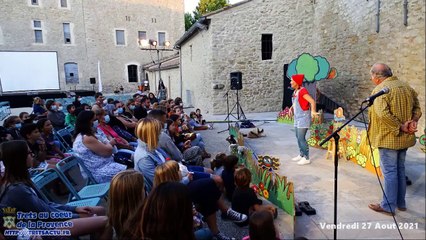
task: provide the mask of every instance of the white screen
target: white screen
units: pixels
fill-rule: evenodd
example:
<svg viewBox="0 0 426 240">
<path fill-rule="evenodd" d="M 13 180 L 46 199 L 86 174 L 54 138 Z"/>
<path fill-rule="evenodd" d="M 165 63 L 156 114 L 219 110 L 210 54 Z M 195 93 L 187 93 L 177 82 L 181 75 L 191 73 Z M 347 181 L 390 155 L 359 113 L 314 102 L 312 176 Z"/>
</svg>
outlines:
<svg viewBox="0 0 426 240">
<path fill-rule="evenodd" d="M 23 91 L 46 90 L 59 90 L 58 67 L 57 56 L 56 52 L 0 52 L 0 75 L 2 91 L 4 92 Z"/>
</svg>

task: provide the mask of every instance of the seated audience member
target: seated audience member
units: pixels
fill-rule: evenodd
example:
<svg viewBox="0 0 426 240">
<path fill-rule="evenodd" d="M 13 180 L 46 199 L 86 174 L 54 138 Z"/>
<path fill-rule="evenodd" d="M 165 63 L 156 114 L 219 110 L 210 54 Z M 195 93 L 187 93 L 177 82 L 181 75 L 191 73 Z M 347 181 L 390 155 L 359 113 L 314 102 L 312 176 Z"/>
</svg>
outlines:
<svg viewBox="0 0 426 240">
<path fill-rule="evenodd" d="M 268 211 L 264 210 L 253 213 L 250 218 L 249 225 L 249 236 L 244 237 L 243 240 L 279 240 L 278 233 L 274 225 L 273 219 L 273 215 Z"/>
<path fill-rule="evenodd" d="M 210 163 L 211 169 L 213 170 L 213 174 L 220 176 L 221 176 L 224 169 L 224 168 L 223 164 L 227 156 L 225 153 L 218 153 L 215 157 Z"/>
<path fill-rule="evenodd" d="M 151 91 L 148 95 L 148 99 L 150 100 L 151 105 L 155 103 L 158 103 L 158 100 L 152 92 Z"/>
<path fill-rule="evenodd" d="M 126 128 L 126 130 L 133 133 L 136 126 L 136 119 L 134 120 L 131 118 L 129 118 L 123 114 L 124 112 L 123 104 L 119 101 L 115 101 L 115 110 L 113 115 L 119 120 L 121 121 Z"/>
<path fill-rule="evenodd" d="M 141 104 L 149 113 L 149 111 L 151 108 L 151 104 L 150 100 L 147 96 L 143 96 L 141 99 Z"/>
<path fill-rule="evenodd" d="M 146 117 L 147 115 L 147 110 L 142 106 L 141 102 L 141 98 L 137 98 L 135 101 L 135 105 L 134 114 L 133 114 L 135 118 L 139 120 Z"/>
<path fill-rule="evenodd" d="M 57 103 L 52 100 L 48 100 L 46 103 L 46 107 L 48 110 L 47 119 L 50 120 L 50 121 L 52 125 L 55 130 L 59 130 L 65 128 L 65 115 L 61 108 L 59 107 Z"/>
<path fill-rule="evenodd" d="M 196 114 L 196 118 L 198 123 L 203 125 L 205 124 L 205 120 L 203 118 L 203 114 L 202 116 L 201 111 L 198 107 L 195 112 Z"/>
<path fill-rule="evenodd" d="M 107 103 L 107 100 L 104 98 L 102 93 L 100 92 L 96 92 L 94 98 L 95 96 L 95 103 L 92 107 L 92 110 L 103 109 Z"/>
<path fill-rule="evenodd" d="M 46 144 L 43 138 L 41 138 L 41 134 L 36 124 L 31 123 L 29 124 L 25 124 L 21 129 L 21 134 L 25 139 L 33 155 L 33 159 L 32 168 L 40 168 L 44 169 L 49 168 L 55 168 L 58 161 L 47 158 L 47 149 Z"/>
<path fill-rule="evenodd" d="M 107 101 L 106 106 L 105 104 L 104 109 L 107 113 L 107 114 L 112 115 L 114 114 L 115 106 L 115 102 L 114 104 L 115 100 L 113 98 L 109 98 L 105 101 Z"/>
<path fill-rule="evenodd" d="M 77 116 L 75 114 L 76 107 L 75 106 L 71 104 L 72 105 L 68 105 L 67 108 L 68 113 L 65 118 L 65 125 L 68 127 L 72 127 L 74 129 Z"/>
<path fill-rule="evenodd" d="M 97 128 L 98 122 L 93 111 L 82 111 L 77 117 L 75 132 L 75 138 L 73 146 L 74 153 L 80 158 L 98 183 L 109 182 L 115 174 L 126 169 L 126 166 L 115 162 L 113 156 L 113 148 L 117 142 L 113 139 L 101 142 L 95 135 L 95 129 Z"/>
<path fill-rule="evenodd" d="M 134 224 L 128 224 L 126 239 L 176 239 L 195 240 L 193 229 L 193 222 L 192 205 L 188 189 L 185 185 L 175 182 L 166 182 L 156 187 L 149 195 L 144 206 L 140 206 L 135 212 L 131 221 Z"/>
<path fill-rule="evenodd" d="M 189 177 L 190 181 L 189 182 L 182 179 L 182 175 L 179 171 L 179 165 L 174 161 L 168 161 L 164 164 L 156 167 L 155 172 L 154 186 L 157 186 L 165 182 L 181 182 L 187 185 L 190 193 L 191 199 L 196 206 L 198 211 L 204 216 L 211 232 L 214 234 L 217 239 L 231 239 L 219 232 L 217 224 L 216 211 L 220 209 L 224 217 L 237 223 L 246 222 L 247 216 L 239 213 L 226 206 L 221 196 L 221 192 L 212 179 L 208 178 L 193 180 Z"/>
<path fill-rule="evenodd" d="M 178 115 L 174 114 L 169 118 L 174 122 L 170 124 L 170 128 L 168 128 L 170 134 L 173 138 L 178 146 L 178 147 L 182 148 L 187 141 L 190 140 L 191 142 L 191 146 L 197 146 L 201 148 L 202 152 L 202 157 L 205 158 L 209 158 L 212 156 L 205 149 L 205 144 L 200 134 L 196 133 L 186 132 L 186 133 L 183 131 L 189 131 L 189 130 L 185 125 L 181 125 L 181 120 Z"/>
<path fill-rule="evenodd" d="M 13 140 L 13 138 L 9 132 L 2 126 L 0 126 L 0 143 L 7 141 L 9 141 Z"/>
<path fill-rule="evenodd" d="M 72 104 L 72 106 L 73 104 L 75 108 L 79 108 L 81 105 L 82 97 L 78 95 L 75 95 L 74 100 Z"/>
<path fill-rule="evenodd" d="M 130 169 L 121 172 L 114 176 L 111 182 L 109 193 L 108 206 L 108 218 L 109 224 L 113 229 L 113 239 L 123 239 L 125 223 L 128 219 L 135 211 L 139 206 L 143 206 L 145 198 L 144 179 L 143 175 L 139 172 Z"/>
<path fill-rule="evenodd" d="M 5 119 L 4 123 L 3 121 L 3 126 L 10 134 L 14 140 L 18 140 L 22 139 L 22 137 L 20 133 L 20 128 L 22 127 L 22 123 L 20 118 L 17 116 L 12 115 Z"/>
<path fill-rule="evenodd" d="M 158 119 L 162 124 L 166 126 L 160 133 L 159 143 L 159 147 L 163 150 L 174 160 L 180 162 L 182 161 L 189 164 L 196 165 L 202 163 L 202 152 L 200 148 L 196 146 L 190 146 L 186 148 L 183 152 L 178 148 L 173 140 L 169 134 L 168 129 L 167 131 L 169 125 L 167 125 L 166 117 L 166 113 L 160 110 L 153 110 L 148 114 L 148 118 Z"/>
<path fill-rule="evenodd" d="M 22 123 L 31 123 L 33 122 L 33 118 L 32 120 L 28 112 L 22 112 L 19 114 L 19 118 L 20 118 Z"/>
<path fill-rule="evenodd" d="M 245 214 L 250 217 L 252 212 L 256 211 L 265 210 L 269 211 L 271 215 L 275 215 L 276 211 L 275 207 L 271 205 L 267 205 L 263 206 L 262 204 L 262 200 L 258 199 L 256 194 L 252 188 L 250 188 L 251 176 L 250 172 L 247 168 L 243 167 L 235 170 L 235 183 L 237 186 L 233 194 L 232 199 L 232 208 L 239 212 Z"/>
<path fill-rule="evenodd" d="M 188 124 L 192 127 L 192 129 L 196 131 L 201 130 L 213 129 L 211 125 L 203 125 L 198 123 L 197 121 L 197 117 L 195 112 L 191 112 L 190 115 L 187 120 Z"/>
<path fill-rule="evenodd" d="M 133 121 L 137 121 L 137 120 L 134 116 L 134 109 L 136 108 L 135 101 L 132 99 L 128 99 L 124 107 L 124 112 L 123 114 L 127 117 L 133 120 Z"/>
<path fill-rule="evenodd" d="M 229 155 L 224 158 L 223 163 L 223 167 L 224 167 L 221 175 L 224 183 L 225 191 L 225 195 L 227 199 L 231 201 L 235 188 L 234 174 L 237 167 L 238 161 L 238 157 L 234 155 Z"/>
<path fill-rule="evenodd" d="M 178 97 L 176 97 L 174 101 L 174 103 L 176 106 L 180 106 L 183 107 L 183 103 L 182 98 Z"/>
<path fill-rule="evenodd" d="M 46 107 L 44 105 L 44 100 L 43 100 L 39 97 L 35 97 L 33 103 L 33 113 L 37 115 L 39 117 L 46 117 L 48 113 Z"/>
<path fill-rule="evenodd" d="M 122 149 L 128 149 L 133 151 L 134 149 L 128 142 L 117 133 L 115 131 L 112 127 L 107 124 L 110 122 L 110 116 L 106 114 L 105 110 L 101 109 L 98 109 L 94 111 L 96 118 L 99 124 L 98 124 L 97 128 L 103 131 L 106 136 L 110 138 L 115 139 L 117 148 Z"/>
<path fill-rule="evenodd" d="M 103 207 L 87 207 L 89 206 L 80 207 L 70 206 L 47 202 L 40 197 L 40 194 L 30 178 L 28 171 L 32 161 L 32 154 L 25 141 L 20 140 L 7 142 L 0 145 L 2 157 L 5 168 L 5 173 L 0 182 L 0 186 L 1 195 L 0 204 L 10 207 L 16 208 L 17 212 L 32 212 L 36 213 L 45 212 L 57 212 L 68 211 L 72 212 L 72 219 L 68 220 L 73 223 L 73 227 L 69 228 L 72 236 L 76 236 L 104 231 L 107 221 L 106 216 L 95 216 L 98 215 L 104 215 L 105 211 Z"/>
<path fill-rule="evenodd" d="M 203 152 L 200 147 L 196 146 L 192 146 L 191 140 L 185 138 L 185 135 L 181 134 L 176 134 L 176 129 L 173 125 L 173 121 L 169 119 L 166 122 L 168 131 L 166 133 L 172 141 L 175 146 L 177 146 L 181 154 L 183 153 L 183 158 L 185 159 L 185 163 L 190 165 L 194 165 L 203 166 L 203 160 L 204 156 Z M 171 144 L 169 141 L 169 145 Z M 161 139 L 161 134 L 160 137 Z M 164 135 L 163 138 L 164 140 Z"/>
<path fill-rule="evenodd" d="M 41 119 L 37 122 L 37 126 L 41 134 L 41 136 L 44 141 L 46 146 L 47 154 L 46 158 L 55 161 L 59 162 L 61 158 L 62 159 L 71 155 L 67 154 L 64 154 L 60 149 L 60 145 L 59 141 L 56 141 L 53 132 L 53 127 L 49 119 Z"/>
</svg>

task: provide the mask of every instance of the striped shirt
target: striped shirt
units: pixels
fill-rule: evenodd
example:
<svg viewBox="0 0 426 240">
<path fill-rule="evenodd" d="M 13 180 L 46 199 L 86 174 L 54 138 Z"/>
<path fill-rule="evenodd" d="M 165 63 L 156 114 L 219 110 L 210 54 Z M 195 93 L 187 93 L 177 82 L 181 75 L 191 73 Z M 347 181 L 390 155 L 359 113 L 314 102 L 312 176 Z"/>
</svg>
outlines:
<svg viewBox="0 0 426 240">
<path fill-rule="evenodd" d="M 368 131 L 371 137 L 371 144 L 373 147 L 397 150 L 405 149 L 414 145 L 416 140 L 414 134 L 405 133 L 400 130 L 400 126 L 407 121 L 414 119 L 419 119 L 422 115 L 417 94 L 414 89 L 410 87 L 407 83 L 401 81 L 396 77 L 389 77 L 373 89 L 372 94 L 375 94 L 385 87 L 390 89 L 389 93 L 381 96 L 375 99 L 374 103 L 369 110 L 369 126 Z"/>
</svg>

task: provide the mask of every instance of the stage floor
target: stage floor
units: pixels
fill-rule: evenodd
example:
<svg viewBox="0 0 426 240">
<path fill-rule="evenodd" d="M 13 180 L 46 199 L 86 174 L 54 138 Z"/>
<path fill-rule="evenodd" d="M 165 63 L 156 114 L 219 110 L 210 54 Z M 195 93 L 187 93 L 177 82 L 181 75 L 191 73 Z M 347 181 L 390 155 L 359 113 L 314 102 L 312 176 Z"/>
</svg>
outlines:
<svg viewBox="0 0 426 240">
<path fill-rule="evenodd" d="M 279 157 L 281 165 L 278 172 L 282 175 L 287 176 L 289 181 L 294 181 L 295 201 L 308 201 L 317 211 L 316 215 L 308 216 L 304 214 L 296 218 L 295 236 L 303 236 L 309 239 L 333 239 L 333 229 L 327 229 L 324 225 L 333 223 L 333 197 L 334 165 L 332 161 L 325 159 L 326 151 L 310 147 L 311 164 L 302 166 L 298 165 L 290 159 L 298 154 L 298 149 L 292 126 L 272 121 L 265 123 L 261 121 L 253 124 L 265 130 L 266 137 L 255 139 L 245 138 L 245 143 L 249 146 L 259 155 L 269 155 Z M 379 184 L 375 175 L 350 161 L 340 160 L 339 164 L 338 199 L 338 223 L 347 224 L 354 224 L 355 230 L 338 230 L 338 239 L 400 239 L 398 231 L 392 228 L 393 218 L 368 209 L 368 203 L 377 203 L 382 199 L 382 195 Z M 397 211 L 396 219 L 403 227 L 410 228 L 401 230 L 404 239 L 425 239 L 425 156 L 418 145 L 408 150 L 406 165 L 406 174 L 412 180 L 413 185 L 407 187 L 406 201 L 408 210 L 405 212 Z M 207 149 L 213 156 L 218 152 L 226 150 L 228 144 L 225 140 L 229 133 L 225 132 L 218 134 L 217 132 L 227 128 L 226 123 L 216 123 L 213 130 L 201 131 L 206 143 Z M 275 120 L 277 113 L 252 113 L 247 115 L 247 119 L 264 120 Z M 227 116 L 203 114 L 207 120 L 223 120 Z M 289 232 L 280 228 L 283 237 L 288 236 Z M 284 224 L 279 219 L 275 221 L 277 226 Z M 241 132 L 247 132 L 251 129 L 242 129 Z M 184 111 L 189 112 L 190 109 Z"/>
</svg>

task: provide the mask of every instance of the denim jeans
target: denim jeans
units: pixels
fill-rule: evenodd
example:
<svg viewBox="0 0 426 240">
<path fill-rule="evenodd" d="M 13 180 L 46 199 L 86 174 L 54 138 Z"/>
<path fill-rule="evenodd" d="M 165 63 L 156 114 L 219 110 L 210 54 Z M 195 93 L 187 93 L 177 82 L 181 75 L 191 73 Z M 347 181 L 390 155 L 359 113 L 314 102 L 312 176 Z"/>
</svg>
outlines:
<svg viewBox="0 0 426 240">
<path fill-rule="evenodd" d="M 196 132 L 196 137 L 193 141 L 192 139 L 191 145 L 193 146 L 197 146 L 201 148 L 201 150 L 203 150 L 204 152 L 205 148 L 205 144 L 202 138 L 201 134 L 197 133 Z"/>
<path fill-rule="evenodd" d="M 381 203 L 381 207 L 385 210 L 389 212 L 395 212 L 396 207 L 402 208 L 406 207 L 405 197 L 406 191 L 405 164 L 406 153 L 407 149 L 397 150 L 388 149 L 384 148 L 379 148 L 380 160 L 380 165 L 384 178 L 384 187 L 385 193 L 390 204 L 388 204 L 384 195 Z"/>
<path fill-rule="evenodd" d="M 305 157 L 308 161 L 309 159 L 309 147 L 305 138 L 308 130 L 308 128 L 299 128 L 295 127 L 295 131 L 299 149 L 300 153 L 300 156 Z"/>
</svg>

